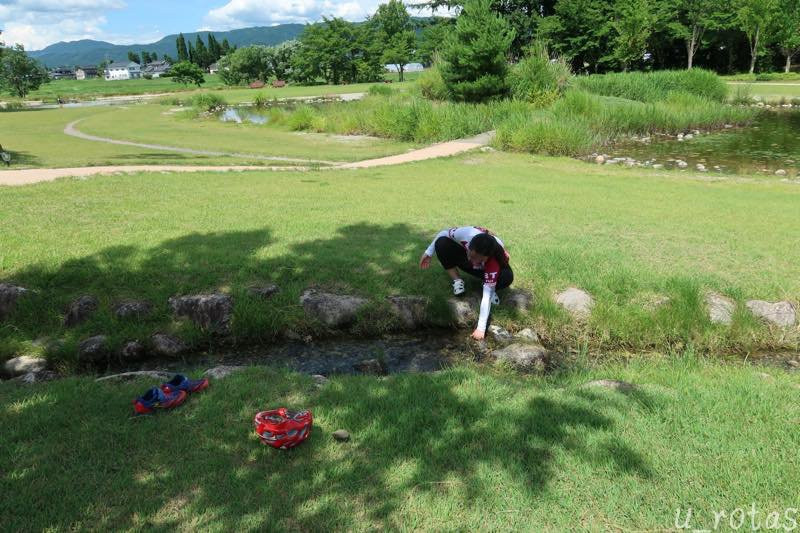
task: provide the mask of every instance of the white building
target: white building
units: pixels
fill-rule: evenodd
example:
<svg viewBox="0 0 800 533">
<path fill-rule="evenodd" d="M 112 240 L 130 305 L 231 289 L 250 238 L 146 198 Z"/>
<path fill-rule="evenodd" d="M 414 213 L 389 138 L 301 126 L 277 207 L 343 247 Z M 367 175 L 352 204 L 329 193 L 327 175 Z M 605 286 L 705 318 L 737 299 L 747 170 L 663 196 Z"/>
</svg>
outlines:
<svg viewBox="0 0 800 533">
<path fill-rule="evenodd" d="M 141 78 L 141 70 L 140 65 L 134 62 L 113 62 L 106 66 L 105 73 L 105 80 L 124 80 Z"/>
</svg>

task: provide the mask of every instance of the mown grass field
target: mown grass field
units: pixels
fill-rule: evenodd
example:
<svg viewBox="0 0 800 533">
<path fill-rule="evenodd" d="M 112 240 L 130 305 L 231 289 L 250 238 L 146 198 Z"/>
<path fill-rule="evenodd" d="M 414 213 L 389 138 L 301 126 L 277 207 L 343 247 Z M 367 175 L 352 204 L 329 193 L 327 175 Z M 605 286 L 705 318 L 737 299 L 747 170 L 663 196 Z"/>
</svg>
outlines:
<svg viewBox="0 0 800 533">
<path fill-rule="evenodd" d="M 28 95 L 26 100 L 54 102 L 60 97 L 66 100 L 90 100 L 98 97 L 171 93 L 181 93 L 175 96 L 182 98 L 200 92 L 211 90 L 222 93 L 229 101 L 236 102 L 251 101 L 255 93 L 262 93 L 272 97 L 314 96 L 324 94 L 336 94 L 366 91 L 374 83 L 367 83 L 343 85 L 324 85 L 303 86 L 291 84 L 284 88 L 276 89 L 271 87 L 255 90 L 244 87 L 230 87 L 225 85 L 218 75 L 206 75 L 206 81 L 199 90 L 195 85 L 185 85 L 176 83 L 169 78 L 107 81 L 103 79 L 79 80 L 55 80 L 42 86 Z M 406 73 L 405 83 L 399 83 L 396 75 L 386 73 L 385 80 L 391 80 L 393 88 L 407 87 L 418 77 L 418 73 Z"/>
<path fill-rule="evenodd" d="M 173 322 L 166 301 L 172 295 L 228 290 L 236 300 L 234 339 L 238 342 L 264 342 L 291 330 L 321 335 L 325 330 L 305 317 L 297 298 L 306 287 L 319 286 L 366 296 L 374 303 L 353 328 L 356 333 L 378 333 L 396 325 L 383 298 L 391 294 L 429 295 L 432 318 L 442 324 L 448 323 L 445 301 L 451 289 L 441 269 L 420 272 L 416 261 L 434 234 L 444 227 L 470 223 L 487 225 L 508 243 L 518 286 L 533 289 L 538 301 L 529 315 L 520 316 L 500 307 L 494 314 L 497 323 L 510 328 L 537 325 L 550 343 L 573 345 L 588 342 L 593 349 L 660 349 L 689 344 L 711 352 L 743 351 L 780 345 L 796 347 L 797 331 L 772 332 L 743 310 L 744 299 L 797 300 L 800 293 L 800 249 L 796 224 L 800 188 L 777 180 L 708 179 L 703 175 L 590 166 L 576 160 L 497 153 L 476 153 L 457 158 L 359 171 L 321 171 L 305 173 L 275 173 L 111 176 L 0 189 L 0 278 L 37 290 L 2 329 L 2 357 L 42 351 L 41 336 L 65 340 L 64 352 L 55 356 L 73 360 L 78 341 L 91 335 L 108 334 L 116 347 L 128 339 L 145 339 L 158 330 L 175 330 L 189 340 L 207 342 L 197 329 Z M 576 285 L 592 293 L 597 303 L 589 323 L 579 328 L 551 301 L 552 292 Z M 732 327 L 710 325 L 701 298 L 706 289 L 720 290 L 741 302 Z M 67 304 L 82 294 L 94 294 L 101 300 L 101 312 L 74 330 L 60 325 Z M 146 298 L 157 306 L 153 316 L 142 322 L 127 323 L 111 318 L 111 305 L 125 298 Z M 266 303 L 248 295 L 248 285 L 274 281 L 284 290 Z M 648 311 L 645 303 L 661 293 L 672 301 L 656 311 Z"/>
<path fill-rule="evenodd" d="M 714 529 L 715 513 L 726 512 L 718 530 L 728 530 L 731 516 L 755 510 L 753 521 L 764 529 L 769 513 L 778 513 L 776 525 L 790 527 L 797 508 L 800 384 L 797 375 L 772 368 L 770 379 L 758 376 L 759 368 L 706 362 L 689 353 L 660 359 L 580 368 L 543 379 L 462 365 L 436 374 L 375 377 L 335 377 L 319 391 L 308 377 L 257 367 L 217 382 L 174 411 L 132 419 L 131 400 L 155 383 L 144 381 L 125 384 L 97 383 L 84 376 L 32 387 L 0 382 L 0 490 L 0 526 L 9 531 L 119 530 L 287 531 L 448 530 L 592 531 L 675 530 L 692 510 L 689 527 Z M 252 418 L 257 411 L 281 406 L 312 409 L 315 421 L 310 440 L 290 452 L 263 447 L 253 433 Z M 580 387 L 586 380 L 617 377 L 640 386 L 628 393 Z M 342 427 L 351 433 L 350 443 L 336 443 L 330 434 Z"/>
<path fill-rule="evenodd" d="M 209 120 L 197 121 L 164 114 L 170 112 L 170 106 L 140 104 L 127 107 L 102 107 L 8 112 L 0 114 L 0 144 L 12 154 L 12 169 L 115 165 L 160 164 L 283 165 L 292 163 L 266 161 L 253 158 L 196 155 L 95 142 L 67 136 L 63 132 L 66 125 L 81 118 L 78 129 L 85 133 L 149 144 L 160 144 L 211 151 L 326 160 L 350 160 L 381 156 L 406 150 L 413 145 L 385 140 L 356 140 L 316 135 L 302 135 L 271 128 L 257 128 Z"/>
<path fill-rule="evenodd" d="M 774 103 L 779 103 L 782 99 L 787 103 L 791 103 L 794 98 L 800 100 L 800 82 L 794 81 L 772 82 L 729 82 L 730 94 L 735 94 L 737 89 L 747 90 L 751 96 L 757 97 L 762 101 Z"/>
</svg>

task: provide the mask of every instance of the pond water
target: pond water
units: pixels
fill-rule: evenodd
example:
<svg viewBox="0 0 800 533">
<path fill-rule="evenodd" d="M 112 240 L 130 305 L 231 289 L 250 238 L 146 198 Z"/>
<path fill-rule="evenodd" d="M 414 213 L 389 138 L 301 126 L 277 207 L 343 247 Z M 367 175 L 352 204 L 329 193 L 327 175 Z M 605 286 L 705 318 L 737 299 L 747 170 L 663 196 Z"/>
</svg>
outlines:
<svg viewBox="0 0 800 533">
<path fill-rule="evenodd" d="M 251 111 L 235 108 L 228 108 L 220 114 L 220 120 L 223 122 L 233 122 L 239 124 L 245 122 L 249 122 L 255 124 L 265 124 L 268 120 L 266 116 Z"/>
<path fill-rule="evenodd" d="M 711 173 L 718 172 L 773 175 L 782 169 L 789 178 L 800 176 L 800 111 L 781 111 L 777 112 L 763 112 L 752 126 L 737 128 L 728 128 L 715 132 L 693 131 L 681 141 L 673 136 L 652 136 L 648 140 L 628 141 L 615 144 L 601 152 L 608 159 L 616 159 L 613 164 L 699 170 L 705 170 Z M 589 159 L 594 162 L 597 153 Z"/>
</svg>

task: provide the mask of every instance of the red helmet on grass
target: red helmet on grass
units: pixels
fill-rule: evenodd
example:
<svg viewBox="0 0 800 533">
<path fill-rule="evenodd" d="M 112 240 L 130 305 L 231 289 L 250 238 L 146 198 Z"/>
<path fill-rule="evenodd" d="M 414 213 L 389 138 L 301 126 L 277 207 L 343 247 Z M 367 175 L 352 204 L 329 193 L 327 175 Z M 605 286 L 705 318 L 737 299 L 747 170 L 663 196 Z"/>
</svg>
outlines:
<svg viewBox="0 0 800 533">
<path fill-rule="evenodd" d="M 307 439 L 311 431 L 313 420 L 311 411 L 307 410 L 296 412 L 289 411 L 283 407 L 278 409 L 260 412 L 255 415 L 254 422 L 256 432 L 263 443 L 276 448 L 285 449 L 292 448 Z"/>
</svg>

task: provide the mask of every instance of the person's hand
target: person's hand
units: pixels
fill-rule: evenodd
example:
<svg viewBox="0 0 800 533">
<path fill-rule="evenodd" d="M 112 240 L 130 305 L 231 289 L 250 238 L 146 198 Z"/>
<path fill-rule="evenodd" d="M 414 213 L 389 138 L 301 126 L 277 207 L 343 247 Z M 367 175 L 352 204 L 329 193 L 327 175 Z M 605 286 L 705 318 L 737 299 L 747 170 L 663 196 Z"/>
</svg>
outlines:
<svg viewBox="0 0 800 533">
<path fill-rule="evenodd" d="M 431 256 L 426 255 L 424 252 L 420 259 L 419 265 L 421 269 L 426 269 L 430 267 L 431 261 Z"/>
<path fill-rule="evenodd" d="M 471 334 L 471 338 L 479 341 L 484 339 L 485 337 L 485 332 L 477 329 Z"/>
</svg>

